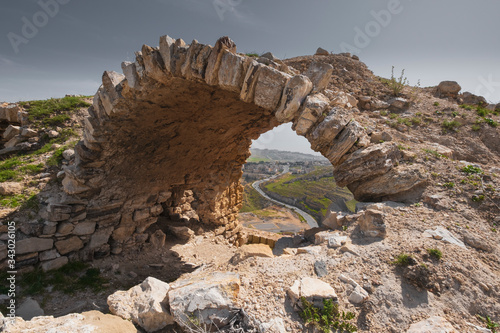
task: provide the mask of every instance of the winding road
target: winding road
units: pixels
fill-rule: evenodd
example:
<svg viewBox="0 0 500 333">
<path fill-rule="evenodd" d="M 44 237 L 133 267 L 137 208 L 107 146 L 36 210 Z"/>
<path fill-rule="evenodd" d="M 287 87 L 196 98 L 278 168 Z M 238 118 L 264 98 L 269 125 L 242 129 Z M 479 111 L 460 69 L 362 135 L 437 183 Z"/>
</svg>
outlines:
<svg viewBox="0 0 500 333">
<path fill-rule="evenodd" d="M 275 175 L 265 179 L 256 181 L 251 186 L 262 196 L 268 200 L 275 203 L 286 207 L 293 210 L 299 214 L 305 219 L 307 223 L 311 228 L 318 227 L 317 221 L 310 215 L 304 211 L 294 206 L 281 202 L 270 197 L 262 190 L 261 190 L 260 186 L 262 183 L 275 178 L 281 175 L 289 172 L 289 166 L 285 166 L 284 171 L 280 174 Z"/>
</svg>

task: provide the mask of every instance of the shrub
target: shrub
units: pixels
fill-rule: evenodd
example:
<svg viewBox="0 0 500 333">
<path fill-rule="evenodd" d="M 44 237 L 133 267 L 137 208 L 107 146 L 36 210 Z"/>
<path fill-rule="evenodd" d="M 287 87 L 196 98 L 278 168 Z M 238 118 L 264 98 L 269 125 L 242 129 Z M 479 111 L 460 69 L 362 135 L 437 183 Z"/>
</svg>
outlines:
<svg viewBox="0 0 500 333">
<path fill-rule="evenodd" d="M 395 96 L 399 96 L 404 88 L 408 83 L 407 79 L 404 75 L 405 70 L 403 69 L 401 72 L 401 76 L 397 79 L 394 75 L 394 66 L 392 66 L 391 75 L 391 79 L 386 81 L 388 86 L 393 94 Z"/>
<path fill-rule="evenodd" d="M 474 124 L 473 126 L 472 124 L 472 130 L 475 131 L 479 131 L 481 128 L 482 127 L 478 124 Z"/>
<path fill-rule="evenodd" d="M 442 128 L 446 130 L 453 131 L 457 131 L 457 129 L 461 126 L 460 122 L 456 121 L 457 120 L 447 121 L 445 120 L 442 124 Z"/>
<path fill-rule="evenodd" d="M 443 255 L 441 251 L 439 249 L 431 248 L 429 249 L 427 249 L 428 254 L 433 257 L 439 260 L 441 259 Z"/>
<path fill-rule="evenodd" d="M 299 314 L 306 324 L 312 325 L 318 329 L 325 333 L 331 332 L 330 328 L 341 332 L 357 332 L 357 327 L 349 322 L 356 317 L 352 312 L 340 312 L 338 304 L 329 299 L 323 299 L 323 308 L 316 307 L 311 303 L 307 301 L 304 297 L 300 298 L 303 309 Z"/>
<path fill-rule="evenodd" d="M 437 107 L 438 106 L 441 104 L 438 102 L 434 102 L 433 105 Z"/>
<path fill-rule="evenodd" d="M 472 165 L 468 165 L 463 167 L 459 170 L 461 171 L 468 174 L 482 174 L 483 172 L 483 170 L 479 167 L 477 167 Z"/>
<path fill-rule="evenodd" d="M 397 257 L 396 257 L 395 261 L 392 262 L 392 264 L 400 266 L 407 266 L 411 265 L 414 261 L 413 257 L 412 256 L 407 254 L 402 253 Z"/>
<path fill-rule="evenodd" d="M 446 182 L 448 183 L 444 183 L 443 186 L 449 188 L 453 188 L 455 185 L 455 183 L 453 182 Z"/>
</svg>

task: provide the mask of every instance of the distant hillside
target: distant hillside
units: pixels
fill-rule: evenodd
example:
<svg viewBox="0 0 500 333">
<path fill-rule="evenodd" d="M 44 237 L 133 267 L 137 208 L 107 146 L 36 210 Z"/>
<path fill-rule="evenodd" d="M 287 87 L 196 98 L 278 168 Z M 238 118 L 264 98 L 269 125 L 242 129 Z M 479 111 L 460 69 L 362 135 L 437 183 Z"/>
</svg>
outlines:
<svg viewBox="0 0 500 333">
<path fill-rule="evenodd" d="M 297 152 L 292 152 L 276 150 L 251 148 L 251 156 L 248 160 L 248 162 L 271 161 L 295 162 L 318 161 L 327 161 L 327 159 L 322 156 L 318 156 L 310 154 L 306 154 Z"/>
</svg>

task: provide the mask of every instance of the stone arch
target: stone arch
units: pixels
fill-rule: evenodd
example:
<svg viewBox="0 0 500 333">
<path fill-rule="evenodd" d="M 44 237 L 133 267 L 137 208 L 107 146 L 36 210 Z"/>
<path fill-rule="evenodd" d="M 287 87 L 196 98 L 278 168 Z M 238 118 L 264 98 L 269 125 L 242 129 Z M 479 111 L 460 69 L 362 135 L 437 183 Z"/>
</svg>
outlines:
<svg viewBox="0 0 500 333">
<path fill-rule="evenodd" d="M 293 129 L 310 141 L 313 150 L 321 152 L 335 166 L 335 177 L 340 186 L 348 186 L 358 200 L 372 200 L 389 199 L 406 194 L 424 183 L 419 171 L 397 168 L 400 153 L 396 146 L 390 143 L 371 145 L 367 131 L 351 117 L 348 100 L 343 103 L 328 97 L 324 90 L 330 74 L 328 67 L 320 64 L 309 69 L 307 76 L 295 73 L 282 64 L 273 62 L 267 65 L 236 52 L 236 45 L 227 37 L 220 38 L 213 47 L 193 41 L 189 46 L 181 40 L 163 36 L 157 49 L 146 45 L 136 55 L 136 61 L 122 63 L 123 73 L 105 72 L 85 123 L 83 138 L 75 147 L 75 164 L 65 168 L 64 194 L 58 202 L 49 205 L 48 211 L 54 221 L 68 221 L 77 226 L 88 225 L 95 228 L 87 249 L 94 253 L 119 253 L 125 247 L 142 238 L 144 232 L 163 213 L 174 219 L 198 221 L 234 242 L 242 242 L 237 216 L 242 200 L 242 187 L 239 182 L 243 165 L 250 154 L 251 140 L 282 123 L 293 122 Z M 386 186 L 390 181 L 398 184 L 390 189 Z"/>
</svg>

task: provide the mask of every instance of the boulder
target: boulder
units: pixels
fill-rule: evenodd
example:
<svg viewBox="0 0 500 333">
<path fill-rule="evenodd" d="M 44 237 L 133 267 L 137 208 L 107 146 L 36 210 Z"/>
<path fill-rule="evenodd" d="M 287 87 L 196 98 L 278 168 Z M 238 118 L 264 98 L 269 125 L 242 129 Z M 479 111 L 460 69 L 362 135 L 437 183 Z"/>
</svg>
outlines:
<svg viewBox="0 0 500 333">
<path fill-rule="evenodd" d="M 476 105 L 487 105 L 488 103 L 484 97 L 473 94 L 469 92 L 465 92 L 460 96 L 463 104 Z"/>
<path fill-rule="evenodd" d="M 341 222 L 339 218 L 339 214 L 337 212 L 330 210 L 329 209 L 324 219 L 322 222 L 322 226 L 325 227 L 329 228 L 334 230 L 339 228 L 342 226 Z"/>
<path fill-rule="evenodd" d="M 194 231 L 187 227 L 183 226 L 184 227 L 179 227 L 169 226 L 169 230 L 179 239 L 183 241 L 188 241 L 195 236 L 195 235 Z"/>
<path fill-rule="evenodd" d="M 3 138 L 7 141 L 11 140 L 13 138 L 21 132 L 21 128 L 19 126 L 9 125 L 5 130 L 3 134 Z"/>
<path fill-rule="evenodd" d="M 11 195 L 21 194 L 24 188 L 22 184 L 17 182 L 2 182 L 4 183 L 0 183 L 0 195 L 10 196 Z"/>
<path fill-rule="evenodd" d="M 436 91 L 438 96 L 443 97 L 451 97 L 455 98 L 457 97 L 460 90 L 461 90 L 461 86 L 455 81 L 442 81 L 437 87 Z"/>
<path fill-rule="evenodd" d="M 449 322 L 445 319 L 438 316 L 434 316 L 427 319 L 411 325 L 406 333 L 431 333 L 429 332 L 436 333 L 458 333 Z"/>
<path fill-rule="evenodd" d="M 228 324 L 231 311 L 234 307 L 239 293 L 240 285 L 240 280 L 239 275 L 231 272 L 215 272 L 211 273 L 201 273 L 178 280 L 170 285 L 170 290 L 168 296 L 170 311 L 176 322 L 182 326 L 189 322 L 188 316 L 194 316 L 202 324 L 209 325 L 213 323 L 219 328 Z"/>
<path fill-rule="evenodd" d="M 330 53 L 326 50 L 320 47 L 316 50 L 315 56 L 316 55 L 329 55 Z"/>
<path fill-rule="evenodd" d="M 64 159 L 69 161 L 70 160 L 75 156 L 75 152 L 74 149 L 67 149 L 63 151 L 62 155 Z"/>
<path fill-rule="evenodd" d="M 428 182 L 428 176 L 418 166 L 410 165 L 400 165 L 390 170 L 386 173 L 375 178 L 365 181 L 360 181 L 347 185 L 358 201 L 374 201 L 393 200 L 401 202 L 414 200 L 420 197 Z M 387 186 L 389 184 L 392 186 Z"/>
<path fill-rule="evenodd" d="M 380 211 L 371 209 L 368 209 L 362 213 L 359 218 L 358 221 L 360 229 L 363 234 L 368 237 L 384 238 L 386 235 L 386 226 L 384 222 L 384 213 Z"/>
<path fill-rule="evenodd" d="M 295 281 L 293 285 L 287 290 L 287 292 L 294 306 L 298 305 L 301 297 L 305 297 L 306 300 L 311 303 L 318 307 L 323 307 L 323 299 L 329 299 L 337 303 L 338 298 L 336 293 L 334 289 L 327 283 L 315 278 L 305 277 Z"/>
<path fill-rule="evenodd" d="M 395 143 L 385 142 L 381 144 L 376 144 L 366 148 L 360 149 L 349 155 L 347 159 L 334 170 L 334 176 L 337 185 L 342 187 L 354 182 L 364 180 L 364 179 L 386 174 L 390 170 L 396 165 L 401 156 L 400 151 Z"/>
<path fill-rule="evenodd" d="M 283 319 L 278 317 L 276 317 L 269 321 L 270 322 L 263 323 L 259 325 L 259 331 L 263 333 L 286 333 L 287 331 L 284 324 Z"/>
<path fill-rule="evenodd" d="M 90 311 L 79 314 L 71 314 L 56 318 L 52 316 L 44 316 L 36 317 L 28 321 L 24 321 L 21 317 L 17 317 L 12 324 L 9 320 L 4 323 L 3 328 L 6 332 L 14 333 L 37 332 L 60 332 L 83 333 L 95 332 L 104 333 L 139 333 L 132 323 L 119 317 L 108 314 L 104 314 L 98 311 Z"/>
<path fill-rule="evenodd" d="M 237 263 L 251 257 L 256 257 L 273 258 L 274 256 L 273 252 L 269 245 L 263 244 L 248 244 L 240 247 L 235 255 L 231 260 L 233 263 Z"/>
<path fill-rule="evenodd" d="M 22 128 L 20 135 L 24 137 L 30 138 L 38 136 L 38 132 L 32 129 L 24 127 L 25 128 Z"/>
<path fill-rule="evenodd" d="M 349 296 L 348 301 L 354 304 L 360 304 L 367 300 L 369 296 L 368 292 L 360 286 L 358 285 L 356 285 L 354 289 Z"/>
<path fill-rule="evenodd" d="M 154 332 L 163 328 L 168 325 L 173 324 L 173 318 L 168 311 L 168 303 L 167 294 L 170 288 L 169 284 L 152 277 L 149 277 L 140 284 L 131 288 L 127 291 L 118 291 L 108 297 L 107 302 L 111 313 L 127 320 L 130 320 L 138 325 L 148 332 Z"/>
<path fill-rule="evenodd" d="M 473 234 L 470 232 L 466 232 L 464 236 L 464 243 L 476 249 L 481 250 L 488 252 L 493 252 L 493 247 L 489 244 L 487 240 L 477 235 Z"/>
<path fill-rule="evenodd" d="M 395 98 L 388 101 L 389 106 L 390 104 L 390 110 L 398 112 L 406 110 L 410 105 L 410 102 L 407 100 L 403 98 Z"/>
<path fill-rule="evenodd" d="M 311 81 L 313 86 L 313 93 L 322 91 L 327 88 L 333 72 L 333 66 L 329 64 L 320 62 L 312 62 L 309 66 L 305 74 Z"/>
</svg>

